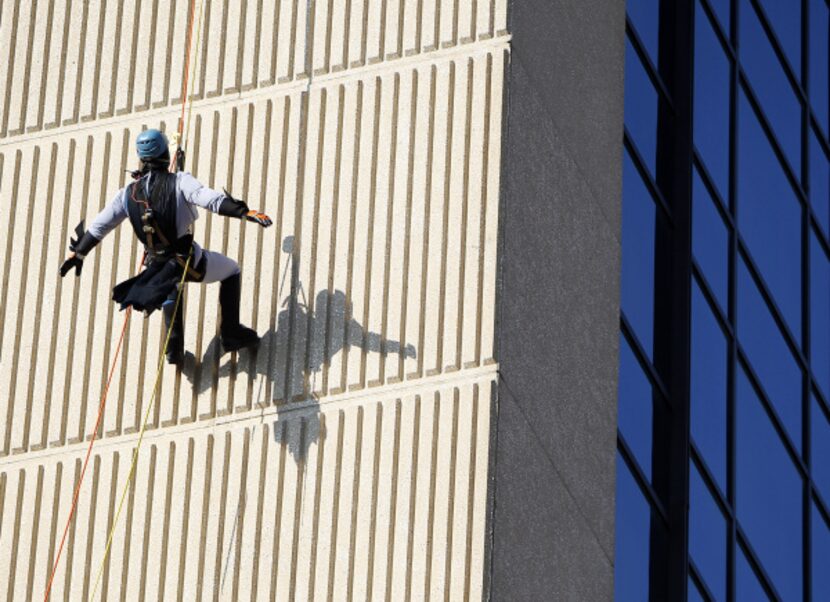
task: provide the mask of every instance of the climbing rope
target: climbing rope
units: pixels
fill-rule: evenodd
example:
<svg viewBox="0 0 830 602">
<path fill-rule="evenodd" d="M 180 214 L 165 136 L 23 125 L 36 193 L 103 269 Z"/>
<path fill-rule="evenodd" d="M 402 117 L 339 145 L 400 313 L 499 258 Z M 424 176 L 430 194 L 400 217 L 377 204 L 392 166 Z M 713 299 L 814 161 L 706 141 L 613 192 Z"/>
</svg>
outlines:
<svg viewBox="0 0 830 602">
<path fill-rule="evenodd" d="M 148 422 L 150 413 L 154 406 L 158 395 L 164 361 L 176 316 L 179 309 L 185 282 L 192 255 L 192 251 L 188 255 L 179 285 L 172 317 L 166 335 L 164 343 L 159 359 L 155 381 L 151 396 L 144 415 L 137 443 L 134 449 L 130 470 L 127 476 L 114 519 L 108 535 L 106 547 L 100 563 L 93 589 L 89 599 L 94 601 L 112 543 L 112 541 L 135 470 L 139 453 Z"/>
<path fill-rule="evenodd" d="M 80 491 L 97 434 L 100 428 L 107 397 L 123 344 L 124 338 L 132 311 L 131 305 L 125 310 L 124 320 L 107 379 L 100 401 L 95 425 L 91 433 L 87 451 L 75 489 L 69 514 L 44 594 L 44 602 L 48 602 L 54 580 L 70 527 L 76 511 Z M 132 464 L 113 525 L 109 535 L 106 548 L 90 600 L 94 598 L 107 557 L 126 493 L 133 475 L 150 411 L 154 405 L 158 390 L 163 363 L 176 314 L 180 304 L 183 288 L 192 254 L 192 248 L 184 267 L 182 279 L 179 284 L 173 318 L 168 329 L 159 363 L 154 389 L 144 417 L 137 444 L 134 451 Z M 188 134 L 193 101 L 190 62 L 196 0 L 190 0 L 190 15 L 188 27 L 187 45 L 182 92 L 182 111 L 178 125 L 177 146 L 183 150 L 187 147 L 184 137 Z M 200 41 L 203 0 L 199 0 L 199 20 L 200 24 L 195 52 L 197 53 Z M 177 153 L 171 159 L 170 170 L 176 166 Z M 187 110 L 187 129 L 185 129 L 185 114 Z M 145 257 L 143 257 L 137 269 L 141 268 Z"/>
</svg>

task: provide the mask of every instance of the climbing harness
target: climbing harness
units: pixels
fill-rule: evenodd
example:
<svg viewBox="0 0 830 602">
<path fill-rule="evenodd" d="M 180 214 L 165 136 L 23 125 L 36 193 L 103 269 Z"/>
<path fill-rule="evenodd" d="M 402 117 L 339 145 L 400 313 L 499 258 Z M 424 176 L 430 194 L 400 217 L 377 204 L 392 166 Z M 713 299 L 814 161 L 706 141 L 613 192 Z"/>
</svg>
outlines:
<svg viewBox="0 0 830 602">
<path fill-rule="evenodd" d="M 48 602 L 51 590 L 69 530 L 76 511 L 81 487 L 91 455 L 93 445 L 100 427 L 108 393 L 115 371 L 132 309 L 128 307 L 125 314 L 121 332 L 116 347 L 106 383 L 100 401 L 95 425 L 90 435 L 90 439 L 83 465 L 75 489 L 69 514 L 53 564 L 44 595 L 44 602 Z M 193 102 L 190 63 L 196 0 L 190 0 L 190 14 L 182 93 L 182 110 L 178 125 L 178 134 L 176 139 L 177 149 L 171 160 L 170 169 L 176 166 L 179 170 L 183 170 L 186 150 L 186 139 L 189 129 Z M 120 513 L 135 470 L 137 460 L 150 412 L 154 406 L 158 393 L 164 358 L 171 334 L 173 321 L 165 337 L 164 349 L 161 354 L 154 387 L 141 427 L 138 440 L 134 449 L 132 463 L 110 532 L 90 600 L 94 599 L 105 566 Z M 184 284 L 188 276 L 193 250 L 192 243 L 184 261 L 181 280 L 178 287 L 173 316 L 179 310 Z M 201 30 L 203 0 L 199 0 L 199 28 L 195 53 L 198 53 Z M 139 265 L 139 269 L 145 263 L 146 252 Z M 187 126 L 185 129 L 185 114 L 187 110 Z"/>
</svg>

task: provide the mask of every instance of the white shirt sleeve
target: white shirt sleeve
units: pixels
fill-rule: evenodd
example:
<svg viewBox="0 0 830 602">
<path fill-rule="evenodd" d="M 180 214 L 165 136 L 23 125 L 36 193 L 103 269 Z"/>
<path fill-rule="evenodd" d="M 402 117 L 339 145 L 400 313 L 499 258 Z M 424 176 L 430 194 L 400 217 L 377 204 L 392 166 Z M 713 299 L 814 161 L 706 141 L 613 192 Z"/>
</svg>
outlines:
<svg viewBox="0 0 830 602">
<path fill-rule="evenodd" d="M 180 174 L 179 183 L 179 188 L 186 202 L 208 210 L 212 212 L 217 213 L 225 194 L 202 185 L 201 183 L 188 172 L 185 172 Z"/>
<path fill-rule="evenodd" d="M 125 189 L 121 188 L 115 195 L 111 201 L 93 220 L 90 224 L 88 230 L 90 234 L 99 240 L 103 239 L 106 235 L 128 217 L 127 209 L 124 200 L 124 193 Z"/>
</svg>

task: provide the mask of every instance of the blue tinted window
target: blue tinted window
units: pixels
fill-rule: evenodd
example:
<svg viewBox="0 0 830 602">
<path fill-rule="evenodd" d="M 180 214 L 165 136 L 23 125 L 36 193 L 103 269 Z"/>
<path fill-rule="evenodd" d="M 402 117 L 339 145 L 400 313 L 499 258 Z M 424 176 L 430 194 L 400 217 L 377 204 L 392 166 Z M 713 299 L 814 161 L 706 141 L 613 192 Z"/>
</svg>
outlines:
<svg viewBox="0 0 830 602">
<path fill-rule="evenodd" d="M 649 589 L 648 582 L 649 574 L 650 508 L 621 456 L 617 454 L 616 520 L 615 559 L 615 600 L 647 600 Z"/>
<path fill-rule="evenodd" d="M 784 423 L 786 429 L 795 445 L 799 446 L 801 439 L 801 373 L 783 337 L 742 260 L 738 270 L 738 337 L 766 393 Z"/>
<path fill-rule="evenodd" d="M 742 94 L 742 101 L 740 105 L 738 209 L 739 228 L 752 255 L 795 337 L 800 339 L 801 321 L 801 208 L 789 183 L 761 129 L 760 125 Z"/>
<path fill-rule="evenodd" d="M 830 263 L 815 234 L 811 232 L 811 281 L 810 286 L 811 308 L 811 368 L 815 377 L 827 398 L 830 399 Z"/>
<path fill-rule="evenodd" d="M 728 257 L 729 243 L 728 232 L 714 201 L 710 196 L 696 168 L 693 183 L 693 205 L 692 209 L 693 227 L 693 254 L 705 276 L 722 310 L 726 311 L 728 307 Z"/>
<path fill-rule="evenodd" d="M 652 420 L 652 387 L 624 337 L 620 336 L 620 361 L 618 411 L 618 426 L 646 476 L 651 476 Z"/>
<path fill-rule="evenodd" d="M 818 401 L 813 397 L 811 401 L 811 461 L 811 473 L 819 492 L 828 503 L 830 503 L 830 461 L 830 424 Z"/>
<path fill-rule="evenodd" d="M 659 12 L 659 0 L 628 0 L 626 3 L 626 11 L 636 30 L 639 37 L 642 41 L 650 55 L 653 63 L 657 65 L 659 39 L 658 34 Z"/>
<path fill-rule="evenodd" d="M 743 371 L 739 370 L 737 386 L 736 459 L 736 485 L 737 517 L 751 544 L 778 591 L 785 600 L 800 600 L 802 589 L 802 482 L 781 441 Z"/>
<path fill-rule="evenodd" d="M 693 286 L 691 335 L 691 430 L 693 438 L 722 491 L 727 491 L 726 483 L 727 345 L 725 337 L 696 282 Z"/>
<path fill-rule="evenodd" d="M 828 562 L 830 562 L 830 529 L 817 508 L 813 505 L 811 530 L 812 534 L 812 590 L 813 600 L 830 600 L 830 570 L 828 570 Z"/>
<path fill-rule="evenodd" d="M 760 602 L 769 599 L 740 547 L 738 547 L 736 554 L 735 570 L 736 588 L 736 600 L 743 602 Z"/>
<path fill-rule="evenodd" d="M 656 218 L 656 206 L 626 151 L 624 160 L 623 187 L 622 307 L 645 350 L 651 355 L 653 337 L 654 273 L 654 253 Z"/>
<path fill-rule="evenodd" d="M 652 174 L 656 174 L 656 159 L 658 95 L 631 43 L 627 40 L 626 45 L 625 85 L 624 109 L 625 113 L 625 125 L 633 139 L 639 152 Z"/>
<path fill-rule="evenodd" d="M 710 592 L 719 600 L 726 600 L 726 556 L 727 534 L 726 523 L 721 512 L 706 486 L 695 465 L 691 464 L 690 471 L 689 548 L 690 554 Z"/>
<path fill-rule="evenodd" d="M 826 235 L 830 235 L 830 163 L 813 131 L 811 129 L 810 144 L 810 197 L 813 210 Z"/>
<path fill-rule="evenodd" d="M 791 165 L 797 169 L 800 165 L 800 109 L 798 101 L 780 64 L 749 0 L 741 0 L 740 39 L 741 61 L 748 76 L 753 89 L 757 95 L 767 117 Z"/>
<path fill-rule="evenodd" d="M 830 85 L 829 80 L 828 49 L 830 45 L 828 38 L 828 29 L 830 29 L 830 12 L 825 0 L 811 0 L 809 8 L 810 40 L 809 74 L 810 80 L 809 85 L 811 105 L 813 110 L 826 133 L 830 133 L 830 129 L 828 112 L 830 101 L 828 97 Z"/>
<path fill-rule="evenodd" d="M 728 198 L 729 171 L 729 110 L 730 70 L 729 63 L 710 23 L 699 3 L 696 10 L 695 44 L 694 77 L 694 142 L 722 198 Z"/>
<path fill-rule="evenodd" d="M 800 74 L 801 54 L 801 0 L 762 0 L 761 3 L 765 12 L 794 72 Z"/>
</svg>

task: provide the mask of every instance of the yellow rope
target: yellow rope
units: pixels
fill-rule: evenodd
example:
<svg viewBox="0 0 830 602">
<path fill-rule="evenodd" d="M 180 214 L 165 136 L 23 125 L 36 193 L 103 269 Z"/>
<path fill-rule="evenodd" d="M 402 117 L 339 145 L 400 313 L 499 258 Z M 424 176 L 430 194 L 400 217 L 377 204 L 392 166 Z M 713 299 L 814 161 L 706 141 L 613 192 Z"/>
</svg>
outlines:
<svg viewBox="0 0 830 602">
<path fill-rule="evenodd" d="M 186 149 L 186 142 L 189 137 L 190 126 L 192 113 L 193 97 L 193 92 L 195 77 L 194 77 L 199 60 L 199 48 L 201 40 L 202 21 L 204 0 L 199 0 L 199 7 L 197 23 L 196 41 L 194 53 L 194 59 L 192 62 L 193 66 L 189 80 L 190 87 L 187 99 L 188 104 L 187 121 L 183 133 L 182 148 Z"/>
<path fill-rule="evenodd" d="M 181 281 L 180 281 L 173 313 L 159 360 L 153 391 L 143 418 L 138 440 L 134 449 L 130 470 L 127 476 L 112 525 L 108 535 L 106 547 L 99 567 L 92 592 L 89 598 L 90 601 L 94 600 L 98 590 L 103 572 L 111 547 L 113 538 L 128 490 L 135 472 L 139 453 L 142 444 L 150 413 L 154 406 L 157 399 L 163 366 L 173 327 L 181 302 L 184 286 L 192 256 L 192 248 L 185 263 Z M 199 0 L 199 11 L 196 44 L 193 50 L 196 60 L 191 61 L 191 71 L 188 76 L 190 80 L 190 88 L 187 99 L 182 99 L 188 104 L 187 113 L 187 124 L 177 142 L 182 148 L 186 148 L 186 142 L 188 135 L 192 116 L 194 75 L 198 61 L 198 56 L 201 39 L 201 28 L 204 0 Z"/>
<path fill-rule="evenodd" d="M 131 466 L 125 484 L 114 520 L 108 536 L 107 543 L 99 568 L 92 593 L 88 600 L 94 600 L 111 546 L 113 537 L 132 478 L 134 474 L 140 449 L 150 413 L 155 404 L 160 384 L 163 364 L 177 313 L 179 309 L 181 299 L 187 274 L 187 268 L 190 263 L 192 252 L 188 256 L 178 290 L 173 315 L 168 328 L 160 358 L 152 394 L 145 413 L 137 442 L 133 454 Z"/>
</svg>

